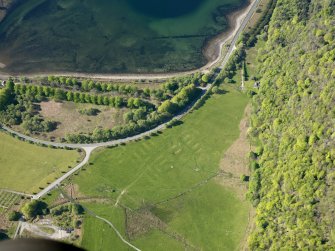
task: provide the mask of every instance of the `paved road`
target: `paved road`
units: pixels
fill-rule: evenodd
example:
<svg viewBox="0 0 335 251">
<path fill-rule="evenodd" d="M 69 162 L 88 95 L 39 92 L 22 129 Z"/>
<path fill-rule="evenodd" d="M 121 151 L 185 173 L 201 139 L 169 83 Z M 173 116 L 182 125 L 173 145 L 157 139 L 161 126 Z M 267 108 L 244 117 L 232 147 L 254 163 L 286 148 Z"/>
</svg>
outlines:
<svg viewBox="0 0 335 251">
<path fill-rule="evenodd" d="M 39 199 L 45 195 L 59 185 L 66 179 L 69 177 L 81 168 L 88 163 L 90 156 L 93 150 L 97 148 L 95 147 L 85 147 L 83 148 L 85 151 L 86 155 L 83 161 L 75 167 L 52 183 L 45 188 L 37 194 L 32 197 L 32 199 Z"/>
<path fill-rule="evenodd" d="M 249 7 L 248 11 L 246 12 L 246 16 L 245 16 L 240 24 L 241 25 L 237 25 L 236 28 L 234 35 L 227 53 L 226 54 L 219 68 L 222 70 L 224 68 L 228 61 L 230 57 L 236 48 L 236 44 L 240 36 L 246 27 L 248 23 L 256 11 L 258 6 L 261 1 L 262 0 L 254 0 L 254 1 Z"/>
<path fill-rule="evenodd" d="M 2 126 L 3 129 L 24 139 L 35 143 L 42 144 L 49 146 L 62 147 L 66 147 L 74 149 L 78 149 L 80 148 L 85 150 L 86 154 L 85 158 L 80 164 L 48 186 L 36 195 L 33 196 L 33 199 L 39 199 L 53 189 L 70 176 L 77 171 L 86 164 L 88 163 L 91 154 L 93 150 L 99 147 L 103 147 L 119 145 L 119 144 L 137 140 L 149 135 L 160 130 L 164 129 L 168 122 L 167 122 L 160 125 L 155 128 L 150 130 L 131 137 L 123 138 L 125 139 L 114 140 L 107 142 L 87 144 L 78 144 L 60 143 L 45 141 L 33 138 L 20 133 L 16 132 L 9 128 L 3 125 Z M 234 31 L 231 44 L 221 64 L 220 68 L 223 69 L 227 63 L 229 59 L 233 53 L 236 46 L 236 43 L 240 35 L 255 12 L 261 0 L 255 0 L 248 8 L 246 15 L 244 15 L 243 19 L 237 21 L 241 25 Z M 172 119 L 179 120 L 189 113 L 195 102 L 188 107 L 185 111 L 178 115 Z M 207 88 L 203 88 L 203 95 L 210 90 L 210 85 L 208 85 Z"/>
</svg>

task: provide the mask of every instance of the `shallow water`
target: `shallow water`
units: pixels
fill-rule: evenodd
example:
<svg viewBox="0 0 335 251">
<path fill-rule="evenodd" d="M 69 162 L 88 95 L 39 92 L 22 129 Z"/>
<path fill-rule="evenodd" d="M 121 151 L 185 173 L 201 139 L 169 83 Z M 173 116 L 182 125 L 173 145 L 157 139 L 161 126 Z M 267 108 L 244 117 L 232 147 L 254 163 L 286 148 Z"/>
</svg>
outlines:
<svg viewBox="0 0 335 251">
<path fill-rule="evenodd" d="M 203 66 L 206 62 L 202 49 L 207 39 L 223 31 L 227 25 L 224 15 L 234 6 L 239 6 L 243 0 L 131 0 L 24 0 L 0 25 L 0 61 L 6 64 L 6 71 L 11 72 L 73 71 L 82 72 L 118 73 L 131 72 L 165 72 L 189 70 Z"/>
</svg>

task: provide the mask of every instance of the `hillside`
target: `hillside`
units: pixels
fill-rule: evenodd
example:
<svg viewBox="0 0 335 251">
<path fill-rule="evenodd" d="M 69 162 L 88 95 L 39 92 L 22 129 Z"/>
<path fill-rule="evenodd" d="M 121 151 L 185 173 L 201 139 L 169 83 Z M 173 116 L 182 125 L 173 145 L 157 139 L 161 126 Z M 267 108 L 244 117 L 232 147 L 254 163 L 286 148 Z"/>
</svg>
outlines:
<svg viewBox="0 0 335 251">
<path fill-rule="evenodd" d="M 253 156 L 255 160 L 251 165 L 254 169 L 249 190 L 249 196 L 257 208 L 255 229 L 249 240 L 250 250 L 330 250 L 335 244 L 334 222 L 335 146 L 334 116 L 335 92 L 335 43 L 334 39 L 335 29 L 335 0 L 278 0 L 275 10 L 269 25 L 265 27 L 259 39 L 265 41 L 265 46 L 259 49 L 257 59 L 260 86 L 259 93 L 254 98 L 251 134 L 261 146 Z"/>
</svg>

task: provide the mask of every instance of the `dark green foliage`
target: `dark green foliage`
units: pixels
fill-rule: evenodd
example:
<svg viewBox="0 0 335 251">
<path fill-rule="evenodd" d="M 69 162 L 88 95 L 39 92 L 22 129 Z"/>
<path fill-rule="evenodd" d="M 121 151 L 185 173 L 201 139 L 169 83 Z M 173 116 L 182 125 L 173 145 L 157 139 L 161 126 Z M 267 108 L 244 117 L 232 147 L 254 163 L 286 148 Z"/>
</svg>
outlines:
<svg viewBox="0 0 335 251">
<path fill-rule="evenodd" d="M 9 238 L 9 237 L 6 233 L 0 232 L 0 241 L 3 240 L 8 240 Z"/>
<path fill-rule="evenodd" d="M 8 220 L 11 221 L 18 221 L 21 217 L 21 213 L 20 213 L 16 211 L 11 211 L 8 215 Z"/>
<path fill-rule="evenodd" d="M 266 11 L 256 25 L 250 30 L 242 35 L 242 40 L 244 44 L 248 47 L 250 47 L 254 46 L 257 41 L 257 37 L 261 32 L 267 28 L 268 23 L 269 23 L 274 10 L 277 2 L 277 0 L 271 0 L 273 1 L 269 1 Z"/>
<path fill-rule="evenodd" d="M 259 94 L 253 97 L 254 103 L 251 134 L 261 143 L 262 149 L 258 155 L 253 157 L 251 166 L 253 170 L 248 195 L 257 208 L 256 227 L 249 240 L 250 250 L 332 250 L 335 245 L 333 212 L 335 184 L 335 129 L 334 118 L 335 82 L 334 78 L 335 58 L 335 44 L 330 33 L 335 33 L 334 1 L 278 0 L 268 28 L 263 34 L 267 39 L 266 45 L 261 47 L 258 54 L 258 75 L 261 76 Z"/>
<path fill-rule="evenodd" d="M 12 103 L 14 100 L 14 84 L 10 78 L 7 83 L 5 88 L 1 89 L 0 90 L 0 111 L 2 111 L 6 109 L 8 105 Z"/>
<path fill-rule="evenodd" d="M 75 215 L 80 215 L 84 213 L 84 209 L 81 205 L 77 204 L 73 204 L 72 207 L 72 213 Z"/>
<path fill-rule="evenodd" d="M 44 211 L 47 207 L 47 204 L 41 201 L 36 200 L 32 200 L 32 201 L 25 204 L 21 209 L 22 212 L 25 217 L 29 219 L 32 218 L 36 217 L 38 215 L 42 215 Z"/>
<path fill-rule="evenodd" d="M 57 207 L 50 210 L 50 212 L 53 217 L 53 218 L 57 223 L 57 225 L 67 229 L 72 229 L 81 225 L 81 221 L 77 218 L 79 217 L 84 213 L 84 209 L 81 205 L 77 204 L 69 204 L 67 205 L 62 205 Z"/>
<path fill-rule="evenodd" d="M 33 116 L 24 120 L 22 124 L 22 127 L 27 131 L 31 133 L 38 132 L 49 132 L 55 130 L 57 126 L 57 123 L 52 121 L 45 121 L 40 117 L 36 115 Z"/>
</svg>

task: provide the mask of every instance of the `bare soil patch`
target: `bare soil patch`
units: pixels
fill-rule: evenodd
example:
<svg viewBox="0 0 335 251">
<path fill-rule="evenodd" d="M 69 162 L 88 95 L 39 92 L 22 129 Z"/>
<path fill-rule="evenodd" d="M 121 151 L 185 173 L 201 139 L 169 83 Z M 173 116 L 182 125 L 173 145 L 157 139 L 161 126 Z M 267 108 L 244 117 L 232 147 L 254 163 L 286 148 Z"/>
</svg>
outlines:
<svg viewBox="0 0 335 251">
<path fill-rule="evenodd" d="M 244 174 L 247 175 L 249 174 L 248 163 L 248 155 L 250 151 L 250 144 L 247 137 L 247 130 L 249 126 L 249 116 L 251 111 L 251 107 L 249 104 L 246 108 L 244 116 L 240 123 L 240 136 L 226 152 L 220 164 L 220 169 L 226 173 L 231 173 L 235 177 L 239 177 Z"/>
<path fill-rule="evenodd" d="M 71 102 L 64 102 L 60 103 L 53 101 L 49 101 L 47 102 L 41 102 L 40 105 L 41 109 L 40 114 L 45 119 L 58 122 L 57 129 L 49 133 L 44 134 L 43 137 L 48 138 L 62 138 L 69 134 L 88 133 L 92 133 L 95 128 L 103 128 L 110 129 L 117 125 L 121 125 L 124 124 L 123 115 L 128 109 L 117 109 L 105 106 L 100 106 L 89 104 L 78 104 Z M 88 109 L 91 108 L 97 109 L 100 111 L 98 115 L 94 116 L 85 115 L 78 112 L 82 109 Z"/>
<path fill-rule="evenodd" d="M 248 105 L 245 110 L 243 118 L 240 123 L 240 135 L 238 139 L 233 143 L 225 153 L 220 163 L 220 175 L 216 179 L 219 183 L 226 187 L 235 190 L 236 194 L 241 200 L 245 200 L 246 196 L 247 188 L 247 184 L 241 180 L 240 176 L 250 174 L 248 162 L 249 161 L 248 157 L 250 150 L 250 144 L 247 137 L 247 132 L 249 125 L 249 119 L 252 106 Z"/>
<path fill-rule="evenodd" d="M 132 240 L 136 238 L 149 232 L 150 230 L 155 229 L 165 229 L 166 225 L 163 221 L 162 221 L 156 216 L 148 209 L 147 208 L 145 209 L 141 209 L 137 211 L 131 211 L 126 209 L 126 229 L 128 237 Z"/>
</svg>

